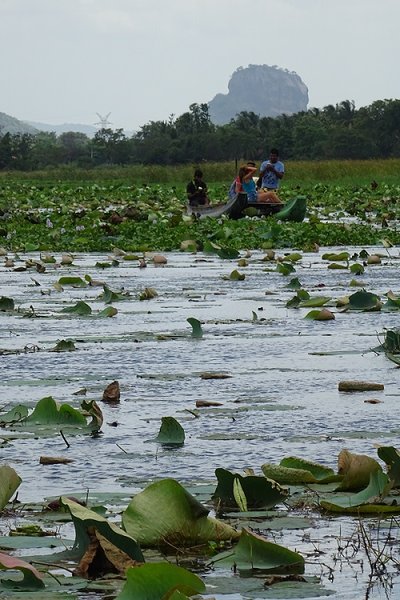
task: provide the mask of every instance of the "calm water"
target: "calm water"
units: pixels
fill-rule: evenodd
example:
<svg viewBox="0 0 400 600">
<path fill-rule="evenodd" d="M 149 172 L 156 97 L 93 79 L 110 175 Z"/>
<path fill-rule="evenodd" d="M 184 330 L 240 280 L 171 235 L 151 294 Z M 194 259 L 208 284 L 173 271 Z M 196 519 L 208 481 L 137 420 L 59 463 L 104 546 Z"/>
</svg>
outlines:
<svg viewBox="0 0 400 600">
<path fill-rule="evenodd" d="M 295 455 L 337 468 L 337 456 L 342 448 L 376 457 L 374 444 L 399 446 L 399 369 L 382 354 L 374 352 L 385 328 L 399 327 L 398 312 L 337 312 L 334 301 L 358 290 L 348 285 L 353 277 L 348 270 L 330 270 L 319 254 L 304 254 L 294 273 L 286 277 L 275 271 L 275 263 L 262 261 L 264 253 L 252 252 L 247 268 L 211 255 L 176 253 L 166 254 L 168 264 L 155 267 L 149 256 L 147 268 L 139 269 L 137 261 L 120 261 L 119 266 L 101 270 L 95 263 L 109 261 L 107 255 L 76 255 L 72 267 L 47 265 L 45 274 L 32 269 L 21 272 L 0 265 L 0 295 L 12 297 L 21 313 L 0 313 L 0 349 L 14 352 L 1 354 L 0 406 L 5 410 L 21 402 L 31 407 L 46 395 L 79 408 L 82 397 L 73 393 L 86 387 L 86 399 L 97 399 L 103 411 L 104 421 L 101 437 L 79 436 L 69 438 L 69 449 L 61 436 L 15 440 L 0 448 L 1 461 L 12 465 L 22 478 L 18 499 L 25 501 L 42 501 L 45 497 L 91 490 L 136 492 L 154 479 L 172 477 L 189 486 L 194 482 L 215 482 L 214 469 L 222 467 L 239 472 L 250 466 L 259 474 L 263 462 L 279 462 L 284 456 Z M 334 582 L 328 580 L 329 570 L 322 565 L 331 564 L 340 531 L 352 532 L 357 524 L 350 519 L 319 520 L 319 526 L 277 535 L 277 541 L 308 554 L 306 575 L 318 575 L 335 598 L 400 598 L 400 589 L 395 578 L 393 589 L 384 589 L 378 583 L 369 590 L 367 561 L 363 570 L 352 564 L 335 571 Z M 58 291 L 52 286 L 64 275 L 90 277 L 104 282 L 113 290 L 130 292 L 129 298 L 112 304 L 119 310 L 114 318 L 78 317 L 59 312 L 83 299 L 96 312 L 104 308 L 100 287 L 70 288 Z M 303 318 L 311 309 L 286 309 L 286 302 L 296 294 L 286 286 L 294 276 L 310 294 L 332 297 L 336 320 L 320 323 Z M 364 275 L 357 278 L 367 290 L 382 296 L 390 290 L 399 295 L 399 249 L 391 249 L 391 257 L 384 258 L 381 265 L 367 267 Z M 186 444 L 172 453 L 149 441 L 157 435 L 162 416 L 174 416 L 186 430 Z M 339 394 L 337 382 L 348 379 L 373 381 L 385 384 L 384 392 Z M 116 379 L 121 385 L 121 403 L 113 407 L 101 401 L 103 389 Z M 44 467 L 39 464 L 40 455 L 74 458 L 71 465 Z M 74 340 L 77 351 L 65 353 L 49 352 L 61 338 Z M 200 409 L 199 419 L 192 415 L 197 399 L 222 402 L 219 408 Z M 202 321 L 203 339 L 192 338 L 188 317 Z M 153 287 L 159 295 L 150 301 L 139 301 L 138 297 L 145 287 Z M 199 376 L 204 372 L 227 373 L 230 378 L 205 380 Z M 243 282 L 226 279 L 234 268 L 247 275 Z M 242 597 L 233 577 L 231 596 L 217 596 L 225 599 Z M 312 556 L 313 547 L 323 543 L 327 556 Z M 38 260 L 39 255 L 19 256 L 14 267 L 24 265 L 27 258 Z M 377 405 L 364 402 L 372 397 L 383 401 Z M 35 316 L 22 315 L 32 307 Z M 286 597 L 266 594 L 268 598 Z"/>
</svg>

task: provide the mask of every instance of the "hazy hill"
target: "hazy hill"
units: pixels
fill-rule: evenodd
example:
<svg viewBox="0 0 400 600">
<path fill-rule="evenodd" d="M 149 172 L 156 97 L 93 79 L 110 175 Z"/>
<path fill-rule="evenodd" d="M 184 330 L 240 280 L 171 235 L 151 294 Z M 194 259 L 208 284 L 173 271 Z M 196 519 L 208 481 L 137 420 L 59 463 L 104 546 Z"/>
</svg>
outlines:
<svg viewBox="0 0 400 600">
<path fill-rule="evenodd" d="M 63 133 L 70 132 L 77 132 L 85 134 L 89 137 L 93 137 L 98 129 L 99 128 L 92 125 L 64 123 L 58 125 L 54 125 L 37 122 L 27 121 L 27 123 L 35 128 L 40 131 L 49 132 L 54 132 L 57 136 Z"/>
<path fill-rule="evenodd" d="M 4 135 L 5 133 L 9 133 L 13 135 L 18 133 L 22 134 L 26 133 L 31 134 L 37 134 L 38 130 L 30 124 L 26 123 L 6 114 L 7 113 L 0 112 L 0 135 Z"/>
<path fill-rule="evenodd" d="M 308 88 L 297 74 L 276 66 L 260 65 L 250 65 L 246 68 L 240 67 L 233 73 L 228 85 L 228 94 L 217 94 L 209 103 L 209 113 L 212 121 L 216 124 L 226 124 L 239 113 L 243 111 L 252 112 L 260 116 L 266 116 L 275 117 L 282 114 L 291 114 L 307 110 L 308 98 Z"/>
</svg>

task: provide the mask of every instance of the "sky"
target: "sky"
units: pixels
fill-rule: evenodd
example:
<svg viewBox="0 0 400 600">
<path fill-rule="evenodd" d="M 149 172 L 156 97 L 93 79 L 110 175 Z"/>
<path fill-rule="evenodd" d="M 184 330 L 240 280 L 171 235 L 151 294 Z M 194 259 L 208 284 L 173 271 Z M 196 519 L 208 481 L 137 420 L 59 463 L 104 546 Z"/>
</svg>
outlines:
<svg viewBox="0 0 400 600">
<path fill-rule="evenodd" d="M 94 124 L 109 113 L 110 128 L 134 131 L 150 121 L 167 120 L 187 112 L 191 103 L 207 103 L 218 93 L 227 93 L 229 80 L 235 69 L 250 65 L 274 65 L 297 73 L 309 89 L 309 107 L 321 107 L 353 99 L 357 109 L 378 100 L 400 98 L 400 82 L 398 62 L 400 55 L 400 0 L 225 0 L 0 0 L 0 111 L 22 120 L 53 124 L 73 123 Z"/>
</svg>

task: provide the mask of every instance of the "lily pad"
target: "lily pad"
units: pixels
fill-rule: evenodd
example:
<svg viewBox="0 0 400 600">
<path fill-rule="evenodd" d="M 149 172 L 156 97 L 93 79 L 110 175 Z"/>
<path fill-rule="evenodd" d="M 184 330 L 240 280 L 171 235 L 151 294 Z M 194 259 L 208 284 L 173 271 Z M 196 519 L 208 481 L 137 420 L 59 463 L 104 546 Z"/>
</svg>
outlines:
<svg viewBox="0 0 400 600">
<path fill-rule="evenodd" d="M 21 479 L 14 469 L 8 465 L 0 465 L 0 513 L 12 497 L 18 488 L 22 481 Z"/>
<path fill-rule="evenodd" d="M 366 513 L 400 512 L 400 506 L 389 504 L 379 503 L 377 502 L 386 496 L 391 486 L 388 476 L 381 471 L 371 472 L 369 483 L 367 487 L 359 492 L 335 497 L 331 499 L 325 498 L 320 500 L 320 506 L 326 510 L 331 512 L 352 513 L 357 513 L 361 512 Z"/>
<path fill-rule="evenodd" d="M 0 553 L 0 570 L 10 570 L 14 571 L 16 570 L 21 572 L 23 576 L 22 580 L 8 579 L 1 579 L 2 588 L 3 587 L 14 590 L 22 590 L 26 592 L 31 591 L 36 591 L 45 587 L 41 574 L 31 565 L 25 561 L 7 554 Z"/>
<path fill-rule="evenodd" d="M 162 422 L 157 438 L 154 440 L 162 444 L 171 445 L 183 445 L 185 440 L 185 433 L 183 428 L 180 424 L 175 418 L 171 417 L 162 417 Z"/>
<path fill-rule="evenodd" d="M 200 593 L 206 590 L 205 585 L 199 577 L 183 568 L 169 563 L 151 563 L 140 566 L 142 567 L 133 567 L 128 569 L 126 575 L 126 582 L 122 590 L 116 600 L 153 600 L 180 600 Z"/>
<path fill-rule="evenodd" d="M 175 547 L 190 546 L 208 543 L 210 541 L 217 541 L 237 539 L 239 535 L 236 530 L 224 523 L 208 516 L 209 510 L 200 503 L 174 479 L 164 479 L 150 485 L 134 497 L 122 515 L 123 528 L 142 545 L 146 547 L 171 545 Z"/>
<path fill-rule="evenodd" d="M 199 320 L 195 318 L 191 317 L 189 317 L 188 319 L 187 317 L 187 321 L 192 327 L 192 337 L 196 338 L 200 338 L 203 336 L 203 332 L 201 324 Z"/>
<path fill-rule="evenodd" d="M 276 573 L 303 573 L 305 561 L 303 557 L 298 553 L 277 544 L 270 542 L 264 537 L 243 529 L 238 544 L 230 550 L 219 554 L 208 563 L 215 567 L 224 566 L 235 567 L 242 573 L 257 571 Z"/>
<path fill-rule="evenodd" d="M 221 508 L 231 508 L 237 506 L 242 510 L 261 508 L 271 508 L 285 499 L 288 495 L 288 490 L 280 486 L 277 482 L 262 476 L 244 476 L 234 473 L 222 468 L 217 468 L 215 472 L 218 482 L 217 487 L 212 497 L 213 501 Z M 238 494 L 243 494 L 245 499 L 246 506 L 240 504 L 237 499 Z M 238 481 L 241 485 L 238 489 Z M 237 492 L 235 496 L 235 484 Z"/>
</svg>

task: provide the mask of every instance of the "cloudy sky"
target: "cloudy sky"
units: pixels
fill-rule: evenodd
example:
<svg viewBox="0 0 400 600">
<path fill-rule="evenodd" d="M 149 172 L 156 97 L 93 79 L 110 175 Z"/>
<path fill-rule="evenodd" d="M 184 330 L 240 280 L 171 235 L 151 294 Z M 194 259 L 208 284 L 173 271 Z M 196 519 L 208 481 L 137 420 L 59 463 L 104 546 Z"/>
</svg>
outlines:
<svg viewBox="0 0 400 600">
<path fill-rule="evenodd" d="M 358 109 L 380 99 L 400 97 L 400 82 L 398 62 L 400 55 L 400 0 L 212 0 L 0 0 L 0 111 L 20 119 L 52 124 L 71 123 L 94 124 L 98 118 L 95 114 L 109 115 L 112 127 L 133 130 L 150 121 L 167 119 L 172 114 L 179 116 L 194 102 L 208 102 L 218 93 L 226 93 L 230 76 L 238 67 L 253 64 L 275 65 L 298 73 L 309 89 L 309 107 L 321 107 L 346 100 L 354 100 Z"/>
</svg>

